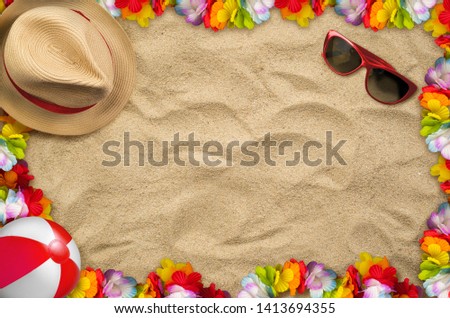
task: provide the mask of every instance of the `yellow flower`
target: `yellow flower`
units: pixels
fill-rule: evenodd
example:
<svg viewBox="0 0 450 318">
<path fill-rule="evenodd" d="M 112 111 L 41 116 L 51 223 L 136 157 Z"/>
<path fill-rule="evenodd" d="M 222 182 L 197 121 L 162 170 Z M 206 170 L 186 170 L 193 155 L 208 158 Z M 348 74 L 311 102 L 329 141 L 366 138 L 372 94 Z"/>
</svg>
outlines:
<svg viewBox="0 0 450 318">
<path fill-rule="evenodd" d="M 284 271 L 280 273 L 278 270 L 277 272 L 274 285 L 275 290 L 279 293 L 286 292 L 289 288 L 289 282 L 293 279 L 294 275 L 292 270 L 288 269 L 286 270 L 282 270 Z"/>
<path fill-rule="evenodd" d="M 286 19 L 295 21 L 296 20 L 298 25 L 302 27 L 307 27 L 309 24 L 309 20 L 313 20 L 315 16 L 314 13 L 310 4 L 304 4 L 303 6 L 302 4 L 302 9 L 298 12 L 294 14 L 287 16 Z"/>
<path fill-rule="evenodd" d="M 223 8 L 218 11 L 217 15 L 217 19 L 219 23 L 225 23 L 229 22 L 234 23 L 234 20 L 238 11 L 238 4 L 236 0 L 226 0 L 226 1 L 223 6 Z"/>
<path fill-rule="evenodd" d="M 5 123 L 2 128 L 2 135 L 10 139 L 22 139 L 26 141 L 29 139 L 29 134 L 27 133 L 33 130 L 23 125 L 12 118 L 13 117 L 7 116 L 0 116 L 0 121 Z"/>
<path fill-rule="evenodd" d="M 423 254 L 423 260 L 427 260 L 440 266 L 446 266 L 449 262 L 449 256 L 450 246 L 448 242 L 442 239 L 433 237 L 425 237 L 423 242 L 420 248 L 427 254 Z"/>
<path fill-rule="evenodd" d="M 299 264 L 287 261 L 285 263 L 280 275 L 278 270 L 277 273 L 274 285 L 275 290 L 280 293 L 290 290 L 290 295 L 294 297 L 296 290 L 300 284 L 300 269 Z"/>
<path fill-rule="evenodd" d="M 439 93 L 434 93 L 427 92 L 425 93 L 424 93 L 420 102 L 421 106 L 426 109 L 430 111 L 433 106 L 435 108 L 436 106 L 441 107 L 445 107 L 450 106 L 450 102 L 447 96 L 443 94 Z"/>
<path fill-rule="evenodd" d="M 396 16 L 398 12 L 399 8 L 397 1 L 398 0 L 386 0 L 383 5 L 382 9 L 378 10 L 376 16 L 377 21 L 381 24 L 387 25 L 386 24 L 388 23 L 393 24 Z"/>
<path fill-rule="evenodd" d="M 0 1 L 0 13 L 1 13 L 5 10 L 5 6 L 4 1 Z"/>
<path fill-rule="evenodd" d="M 423 117 L 429 116 L 440 121 L 444 121 L 448 119 L 450 114 L 448 109 L 449 101 L 445 95 L 437 93 L 425 93 L 423 97 L 421 101 L 421 106 L 425 108 L 422 112 Z"/>
<path fill-rule="evenodd" d="M 75 289 L 66 297 L 73 298 L 93 298 L 97 293 L 97 282 L 96 273 L 93 271 L 82 270 L 80 274 L 80 279 Z"/>
<path fill-rule="evenodd" d="M 185 273 L 187 275 L 191 274 L 193 272 L 193 268 L 189 262 L 185 263 L 179 263 L 175 264 L 171 259 L 166 258 L 161 261 L 161 264 L 162 268 L 157 268 L 156 272 L 163 282 L 166 283 L 170 281 L 174 272 L 177 271 L 181 271 Z"/>
<path fill-rule="evenodd" d="M 383 269 L 389 267 L 389 263 L 386 257 L 382 258 L 378 257 L 374 257 L 374 258 L 368 253 L 363 251 L 360 255 L 361 262 L 355 262 L 355 266 L 360 274 L 360 275 L 365 276 L 368 272 L 371 266 L 376 264 L 380 265 Z"/>
<path fill-rule="evenodd" d="M 439 156 L 438 163 L 432 166 L 430 172 L 431 176 L 438 176 L 438 181 L 442 183 L 447 181 L 450 180 L 450 171 L 447 167 L 445 158 L 443 158 L 440 154 Z"/>
<path fill-rule="evenodd" d="M 153 19 L 155 18 L 155 14 L 150 4 L 148 2 L 144 4 L 143 5 L 142 9 L 140 12 L 136 13 L 131 12 L 128 8 L 129 7 L 122 9 L 122 17 L 128 19 L 128 20 L 137 21 L 138 24 L 142 27 L 148 27 L 149 25 L 149 19 Z"/>
<path fill-rule="evenodd" d="M 445 9 L 442 3 L 438 3 L 432 10 L 431 13 L 431 17 L 424 25 L 424 27 L 425 31 L 430 32 L 432 31 L 432 36 L 434 37 L 438 37 L 450 31 L 446 25 L 441 24 L 439 20 L 439 16 Z"/>
</svg>

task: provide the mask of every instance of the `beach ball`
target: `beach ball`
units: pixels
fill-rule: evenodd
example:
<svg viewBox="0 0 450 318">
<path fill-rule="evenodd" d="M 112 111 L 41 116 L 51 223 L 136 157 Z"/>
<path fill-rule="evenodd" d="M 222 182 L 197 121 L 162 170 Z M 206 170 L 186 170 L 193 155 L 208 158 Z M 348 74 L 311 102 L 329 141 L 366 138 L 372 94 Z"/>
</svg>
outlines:
<svg viewBox="0 0 450 318">
<path fill-rule="evenodd" d="M 63 297 L 70 293 L 77 285 L 80 273 L 80 256 L 78 248 L 69 233 L 62 227 L 55 222 L 36 217 L 28 217 L 15 220 L 0 229 L 0 297 Z"/>
</svg>

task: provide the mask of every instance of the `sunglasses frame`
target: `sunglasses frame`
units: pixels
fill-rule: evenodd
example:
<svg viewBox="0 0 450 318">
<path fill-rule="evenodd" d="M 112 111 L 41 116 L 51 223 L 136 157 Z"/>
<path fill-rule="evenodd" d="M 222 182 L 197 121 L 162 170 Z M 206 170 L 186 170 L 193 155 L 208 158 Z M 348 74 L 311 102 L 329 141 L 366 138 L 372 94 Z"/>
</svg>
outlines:
<svg viewBox="0 0 450 318">
<path fill-rule="evenodd" d="M 325 38 L 322 55 L 326 63 L 331 70 L 337 74 L 342 76 L 346 76 L 356 72 L 363 67 L 366 67 L 365 88 L 370 97 L 383 104 L 390 105 L 401 103 L 413 95 L 417 91 L 417 86 L 411 81 L 397 72 L 393 66 L 369 51 L 348 39 L 337 31 L 330 30 Z M 400 100 L 393 102 L 384 102 L 374 97 L 369 91 L 368 86 L 369 74 L 372 69 L 382 69 L 387 71 L 398 77 L 408 85 L 408 92 Z M 338 71 L 327 61 L 326 52 L 331 39 L 337 37 L 347 42 L 359 55 L 361 59 L 361 64 L 356 68 L 350 72 L 344 73 Z"/>
</svg>

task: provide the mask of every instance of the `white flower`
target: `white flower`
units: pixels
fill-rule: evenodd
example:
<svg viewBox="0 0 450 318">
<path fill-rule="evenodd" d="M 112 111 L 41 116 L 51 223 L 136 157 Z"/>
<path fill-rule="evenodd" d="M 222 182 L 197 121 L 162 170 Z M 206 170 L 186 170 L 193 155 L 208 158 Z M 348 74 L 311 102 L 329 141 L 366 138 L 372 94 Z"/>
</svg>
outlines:
<svg viewBox="0 0 450 318">
<path fill-rule="evenodd" d="M 430 152 L 440 152 L 442 156 L 446 159 L 450 160 L 450 130 L 447 126 L 447 124 L 445 124 L 441 126 L 441 127 L 438 131 L 428 136 L 426 140 Z"/>
<path fill-rule="evenodd" d="M 269 298 L 269 295 L 267 291 L 268 287 L 263 283 L 261 281 L 257 275 L 253 273 L 252 273 L 242 279 L 241 284 L 243 288 L 239 293 L 237 297 L 240 298 Z"/>
<path fill-rule="evenodd" d="M 365 280 L 365 284 L 367 288 L 364 291 L 364 298 L 391 298 L 391 294 L 390 294 L 393 290 L 388 286 L 381 283 L 377 280 L 372 278 Z"/>
<path fill-rule="evenodd" d="M 169 292 L 170 294 L 165 298 L 196 298 L 197 296 L 195 293 L 189 290 L 187 290 L 182 287 L 178 285 L 170 285 L 167 289 Z"/>
<path fill-rule="evenodd" d="M 429 297 L 450 298 L 450 268 L 442 269 L 440 273 L 433 277 L 432 277 L 425 281 L 423 285 L 425 289 L 426 293 Z"/>
<path fill-rule="evenodd" d="M 29 211 L 27 206 L 23 195 L 21 191 L 16 192 L 10 189 L 7 196 L 6 201 L 0 199 L 0 223 L 5 224 L 7 220 L 14 219 L 27 216 Z"/>
<path fill-rule="evenodd" d="M 244 7 L 250 14 L 253 20 L 256 24 L 260 24 L 265 21 L 266 21 L 270 18 L 270 14 L 269 10 L 274 6 L 274 0 L 247 0 Z"/>
<path fill-rule="evenodd" d="M 115 0 L 97 0 L 97 1 L 99 4 L 101 6 L 110 13 L 113 17 L 117 17 L 121 16 L 121 10 L 116 7 L 115 4 Z"/>
<path fill-rule="evenodd" d="M 426 21 L 430 19 L 430 14 L 429 10 L 435 6 L 436 4 L 436 0 L 402 0 L 401 4 L 403 8 L 405 8 L 410 15 L 413 20 L 416 24 L 419 24 Z"/>
<path fill-rule="evenodd" d="M 11 153 L 7 146 L 6 142 L 4 139 L 0 139 L 0 169 L 4 170 L 5 171 L 9 171 L 11 170 L 13 166 L 17 164 L 17 160 L 15 156 Z"/>
</svg>

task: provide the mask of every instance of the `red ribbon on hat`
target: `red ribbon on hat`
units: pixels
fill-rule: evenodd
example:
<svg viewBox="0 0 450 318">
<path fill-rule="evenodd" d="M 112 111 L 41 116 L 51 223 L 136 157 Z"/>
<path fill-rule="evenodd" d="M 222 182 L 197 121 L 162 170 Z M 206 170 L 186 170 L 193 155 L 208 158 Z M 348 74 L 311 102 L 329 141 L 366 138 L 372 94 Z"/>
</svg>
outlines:
<svg viewBox="0 0 450 318">
<path fill-rule="evenodd" d="M 16 89 L 25 99 L 39 107 L 51 112 L 62 114 L 74 114 L 82 112 L 91 108 L 97 104 L 80 108 L 71 108 L 51 103 L 38 98 L 28 93 L 22 89 L 14 82 L 9 73 L 6 66 L 4 61 L 5 70 L 8 77 L 10 81 Z"/>
</svg>

